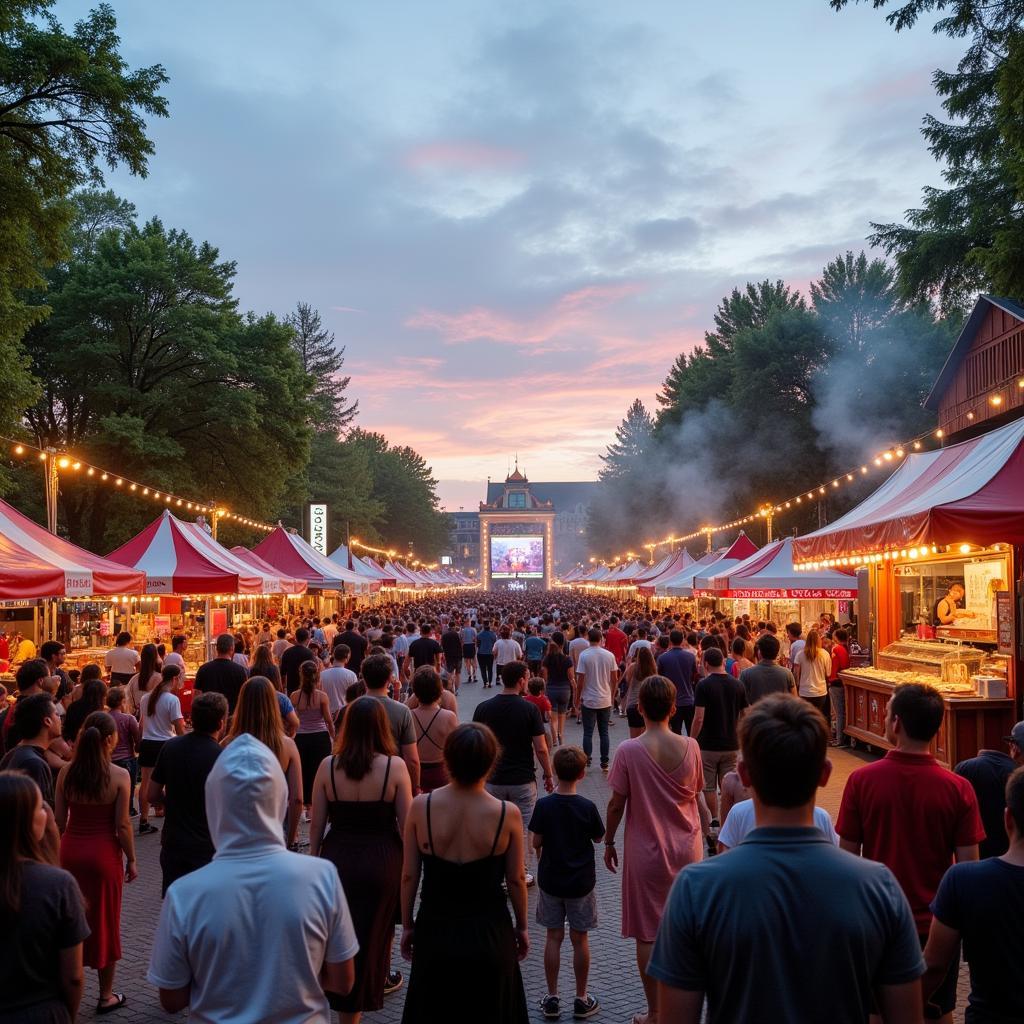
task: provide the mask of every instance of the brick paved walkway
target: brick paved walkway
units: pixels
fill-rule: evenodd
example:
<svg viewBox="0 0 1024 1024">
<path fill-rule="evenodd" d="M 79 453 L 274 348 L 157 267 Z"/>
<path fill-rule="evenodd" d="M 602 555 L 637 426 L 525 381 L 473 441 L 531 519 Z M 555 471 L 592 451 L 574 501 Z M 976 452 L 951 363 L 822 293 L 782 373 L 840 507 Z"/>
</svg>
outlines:
<svg viewBox="0 0 1024 1024">
<path fill-rule="evenodd" d="M 160 1010 L 155 990 L 144 980 L 160 904 L 159 836 L 136 837 L 140 878 L 125 889 L 122 923 L 123 959 L 120 964 L 114 990 L 126 992 L 129 1001 L 124 1010 L 103 1019 L 115 1022 L 162 1022 L 187 1019 L 187 1014 L 169 1015 Z M 620 1024 L 645 1006 L 634 959 L 634 944 L 621 938 L 619 907 L 620 877 L 609 874 L 599 860 L 597 893 L 601 923 L 591 939 L 592 960 L 590 990 L 601 1000 L 603 1011 L 593 1019 Z M 536 1002 L 546 993 L 542 960 L 544 933 L 533 920 L 537 889 L 530 888 L 531 952 L 522 966 L 527 996 L 533 1018 L 542 1021 Z M 827 788 L 821 792 L 819 801 L 835 818 L 847 776 L 872 756 L 865 753 L 833 750 L 834 772 Z M 580 792 L 596 802 L 603 815 L 610 791 L 596 764 L 580 787 Z M 397 1024 L 401 1019 L 404 989 L 387 998 L 383 1011 L 364 1015 L 365 1024 Z M 563 998 L 563 1020 L 571 1020 L 572 973 L 569 942 L 564 946 L 560 993 Z M 460 696 L 460 719 L 469 720 L 477 703 L 497 691 L 482 691 L 479 684 L 463 686 Z M 88 971 L 82 1019 L 93 1018 L 97 997 L 95 972 Z M 625 719 L 616 719 L 611 732 L 613 750 L 628 734 Z M 956 1020 L 962 1022 L 966 991 L 966 968 L 961 971 L 961 992 Z M 579 744 L 583 728 L 567 723 L 567 741 Z M 408 965 L 400 960 L 397 945 L 392 962 L 408 976 Z M 457 998 L 458 966 L 453 965 L 453 998 Z M 569 999 L 570 1013 L 564 1009 Z"/>
</svg>

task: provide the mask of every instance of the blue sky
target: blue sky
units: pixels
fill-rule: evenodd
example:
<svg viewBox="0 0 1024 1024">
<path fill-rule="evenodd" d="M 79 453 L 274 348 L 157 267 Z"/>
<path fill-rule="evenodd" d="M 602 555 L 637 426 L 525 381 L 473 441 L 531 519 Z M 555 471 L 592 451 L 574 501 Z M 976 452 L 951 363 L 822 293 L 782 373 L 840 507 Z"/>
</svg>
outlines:
<svg viewBox="0 0 1024 1024">
<path fill-rule="evenodd" d="M 721 295 L 747 280 L 782 277 L 803 289 L 836 253 L 863 247 L 870 222 L 897 219 L 939 175 L 918 131 L 925 112 L 939 113 L 929 74 L 955 64 L 963 45 L 931 34 L 928 24 L 897 36 L 869 6 L 833 13 L 825 0 L 688 2 L 353 3 L 127 2 L 114 0 L 124 52 L 131 64 L 165 64 L 171 117 L 150 126 L 157 149 L 147 180 L 112 173 L 109 183 L 141 211 L 211 242 L 238 264 L 237 293 L 244 308 L 285 314 L 299 299 L 315 305 L 343 345 L 362 426 L 416 448 L 433 465 L 447 507 L 476 507 L 487 475 L 502 476 L 513 452 L 533 479 L 592 479 L 601 453 L 634 396 L 650 405 L 674 356 L 699 342 Z M 62 1 L 54 10 L 67 23 L 82 15 L 89 4 Z"/>
</svg>

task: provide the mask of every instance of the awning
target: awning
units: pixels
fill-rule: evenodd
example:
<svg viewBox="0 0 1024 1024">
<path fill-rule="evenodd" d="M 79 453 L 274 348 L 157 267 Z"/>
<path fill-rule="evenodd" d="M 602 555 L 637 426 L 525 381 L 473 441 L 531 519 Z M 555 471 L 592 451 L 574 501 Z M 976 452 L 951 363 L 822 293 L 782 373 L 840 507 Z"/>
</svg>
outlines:
<svg viewBox="0 0 1024 1024">
<path fill-rule="evenodd" d="M 274 567 L 253 552 L 241 546 L 235 546 L 230 549 L 231 553 L 258 573 L 262 575 L 268 584 L 276 584 L 276 586 L 268 586 L 264 593 L 274 593 L 301 594 L 306 592 L 307 582 L 302 579 L 289 578 L 281 575 Z"/>
<path fill-rule="evenodd" d="M 251 594 L 264 592 L 264 578 L 218 543 L 198 525 L 178 520 L 169 510 L 164 510 L 152 523 L 124 545 L 109 554 L 109 559 L 145 572 L 145 592 L 149 594 Z"/>
<path fill-rule="evenodd" d="M 656 593 L 658 586 L 670 580 L 681 573 L 687 567 L 694 564 L 694 560 L 685 547 L 678 552 L 671 556 L 670 560 L 658 573 L 647 576 L 638 586 L 638 590 L 641 595 L 650 596 Z"/>
<path fill-rule="evenodd" d="M 770 543 L 723 575 L 715 574 L 712 585 L 718 596 L 725 598 L 764 600 L 848 600 L 857 597 L 857 581 L 853 573 L 836 570 L 798 571 L 793 564 L 793 537 L 787 537 Z"/>
<path fill-rule="evenodd" d="M 959 544 L 1024 543 L 1024 420 L 1018 420 L 976 438 L 939 450 L 908 455 L 888 480 L 871 496 L 831 525 L 795 540 L 794 548 L 795 564 L 834 562 L 853 564 L 918 547 Z M 857 562 L 841 562 L 855 558 Z"/>
<path fill-rule="evenodd" d="M 757 547 L 742 530 L 735 540 L 716 561 L 708 564 L 698 571 L 693 578 L 692 587 L 694 596 L 719 596 L 715 591 L 712 581 L 715 576 L 724 574 L 746 559 L 757 552 Z"/>
<path fill-rule="evenodd" d="M 145 574 L 94 554 L 52 534 L 5 502 L 0 501 L 0 599 L 9 600 L 45 598 L 102 596 L 145 593 Z"/>
<path fill-rule="evenodd" d="M 661 595 L 693 597 L 693 581 L 695 576 L 706 567 L 718 561 L 727 549 L 723 548 L 708 552 L 699 559 L 692 561 L 680 571 L 671 576 L 665 576 L 656 583 L 655 594 Z"/>
<path fill-rule="evenodd" d="M 353 587 L 366 586 L 368 581 L 363 577 L 334 562 L 318 552 L 299 535 L 286 530 L 283 526 L 278 526 L 252 550 L 283 575 L 306 580 L 310 589 L 325 590 L 343 590 L 346 584 Z"/>
</svg>

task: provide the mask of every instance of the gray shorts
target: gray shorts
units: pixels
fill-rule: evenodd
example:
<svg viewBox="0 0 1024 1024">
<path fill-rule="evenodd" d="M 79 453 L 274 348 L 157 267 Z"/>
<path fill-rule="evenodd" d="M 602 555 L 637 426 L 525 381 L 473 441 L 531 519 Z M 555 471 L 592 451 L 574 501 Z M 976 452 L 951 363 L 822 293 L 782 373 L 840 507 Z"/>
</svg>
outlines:
<svg viewBox="0 0 1024 1024">
<path fill-rule="evenodd" d="M 538 889 L 538 900 L 536 910 L 536 922 L 546 929 L 562 929 L 567 919 L 570 929 L 580 932 L 586 932 L 597 927 L 598 920 L 595 890 L 580 898 L 562 898 L 548 894 L 542 889 Z"/>
</svg>

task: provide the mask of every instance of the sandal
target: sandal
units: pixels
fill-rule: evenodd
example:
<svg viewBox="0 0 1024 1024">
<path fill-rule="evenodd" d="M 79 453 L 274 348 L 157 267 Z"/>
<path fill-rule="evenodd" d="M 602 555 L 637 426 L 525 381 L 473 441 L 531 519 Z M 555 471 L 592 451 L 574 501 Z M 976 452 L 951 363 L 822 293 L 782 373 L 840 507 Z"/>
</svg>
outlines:
<svg viewBox="0 0 1024 1024">
<path fill-rule="evenodd" d="M 99 1015 L 110 1013 L 120 1009 L 125 1006 L 127 1001 L 126 996 L 122 993 L 113 993 L 116 1001 L 110 1004 L 98 1003 L 96 1009 L 96 1014 Z"/>
</svg>

